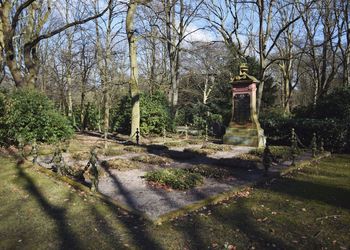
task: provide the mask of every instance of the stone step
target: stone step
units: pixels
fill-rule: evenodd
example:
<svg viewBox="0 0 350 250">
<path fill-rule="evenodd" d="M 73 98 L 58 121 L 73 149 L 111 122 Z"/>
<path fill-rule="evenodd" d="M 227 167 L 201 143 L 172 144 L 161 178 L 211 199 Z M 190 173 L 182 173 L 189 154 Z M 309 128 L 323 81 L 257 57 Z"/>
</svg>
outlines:
<svg viewBox="0 0 350 250">
<path fill-rule="evenodd" d="M 255 136 L 247 136 L 235 135 L 225 134 L 223 138 L 224 145 L 225 144 L 238 145 L 247 146 L 258 147 L 258 138 L 255 134 Z"/>
<path fill-rule="evenodd" d="M 255 129 L 249 129 L 233 128 L 227 128 L 225 134 L 229 135 L 233 135 L 250 136 L 256 136 L 258 135 L 258 131 Z"/>
</svg>

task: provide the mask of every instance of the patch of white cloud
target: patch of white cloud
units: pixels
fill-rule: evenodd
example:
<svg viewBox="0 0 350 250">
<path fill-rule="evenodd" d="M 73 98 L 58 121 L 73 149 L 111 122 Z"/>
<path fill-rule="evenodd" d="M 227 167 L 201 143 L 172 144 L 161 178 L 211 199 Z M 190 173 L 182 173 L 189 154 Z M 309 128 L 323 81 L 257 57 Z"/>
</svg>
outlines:
<svg viewBox="0 0 350 250">
<path fill-rule="evenodd" d="M 216 37 L 215 35 L 212 31 L 202 28 L 197 25 L 193 24 L 190 24 L 187 28 L 185 32 L 186 37 L 186 41 L 191 42 L 210 42 L 218 39 Z"/>
</svg>

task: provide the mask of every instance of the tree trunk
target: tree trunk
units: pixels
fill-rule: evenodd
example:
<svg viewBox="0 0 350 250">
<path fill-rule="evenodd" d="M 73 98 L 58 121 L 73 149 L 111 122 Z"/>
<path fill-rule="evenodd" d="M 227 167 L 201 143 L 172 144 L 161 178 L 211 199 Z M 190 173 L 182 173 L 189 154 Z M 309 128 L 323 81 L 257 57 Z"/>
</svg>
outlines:
<svg viewBox="0 0 350 250">
<path fill-rule="evenodd" d="M 138 73 L 137 54 L 137 50 L 135 33 L 134 26 L 134 18 L 138 3 L 135 1 L 130 1 L 127 12 L 126 21 L 126 31 L 128 40 L 129 48 L 130 70 L 130 82 L 129 80 L 132 106 L 131 123 L 131 132 L 130 136 L 134 141 L 136 134 L 136 130 L 140 128 L 140 95 L 138 81 Z"/>
<path fill-rule="evenodd" d="M 8 67 L 15 83 L 16 88 L 17 87 L 22 87 L 26 84 L 23 77 L 21 71 L 16 62 L 16 58 L 14 46 L 13 42 L 15 31 L 13 30 L 9 21 L 10 19 L 11 6 L 11 2 L 10 1 L 6 1 L 2 4 L 1 8 L 0 13 L 2 24 L 3 31 L 4 35 L 4 48 L 6 55 L 6 64 Z"/>
</svg>

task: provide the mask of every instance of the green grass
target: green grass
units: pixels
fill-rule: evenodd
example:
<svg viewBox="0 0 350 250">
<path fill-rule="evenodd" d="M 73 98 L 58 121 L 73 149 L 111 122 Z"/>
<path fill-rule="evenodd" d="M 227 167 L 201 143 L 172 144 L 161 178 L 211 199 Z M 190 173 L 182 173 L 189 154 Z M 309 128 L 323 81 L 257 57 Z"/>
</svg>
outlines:
<svg viewBox="0 0 350 250">
<path fill-rule="evenodd" d="M 123 149 L 126 151 L 136 153 L 142 153 L 147 151 L 147 149 L 143 147 L 135 146 L 125 146 Z"/>
<path fill-rule="evenodd" d="M 198 165 L 196 166 L 191 168 L 187 168 L 186 170 L 192 173 L 197 173 L 203 176 L 204 177 L 209 178 L 222 179 L 231 176 L 230 172 L 226 169 L 220 168 L 215 167 L 206 165 Z"/>
<path fill-rule="evenodd" d="M 87 194 L 76 191 L 66 184 L 57 181 L 33 169 L 17 166 L 13 160 L 1 156 L 0 161 L 0 249 L 153 249 L 224 249 L 224 245 L 233 245 L 240 249 L 318 249 L 350 249 L 350 155 L 338 155 L 324 160 L 319 164 L 306 167 L 297 173 L 277 179 L 271 183 L 253 188 L 221 204 L 213 206 L 159 226 L 153 225 L 136 216 L 124 212 Z"/>
<path fill-rule="evenodd" d="M 140 162 L 148 164 L 157 165 L 157 166 L 169 164 L 171 161 L 171 159 L 165 157 L 161 157 L 161 156 L 146 154 L 148 155 L 142 155 L 134 157 L 130 160 Z"/>
<path fill-rule="evenodd" d="M 111 160 L 101 162 L 107 167 L 112 169 L 116 169 L 120 171 L 124 171 L 141 168 L 137 162 L 126 159 L 113 159 Z"/>
<path fill-rule="evenodd" d="M 206 149 L 200 148 L 185 148 L 183 152 L 185 153 L 189 153 L 194 155 L 205 156 L 216 153 L 217 151 L 218 150 L 210 149 L 204 148 Z"/>
<path fill-rule="evenodd" d="M 90 153 L 86 152 L 76 152 L 71 154 L 72 159 L 77 160 L 75 161 L 88 160 L 90 157 Z"/>
<path fill-rule="evenodd" d="M 230 145 L 220 144 L 207 143 L 202 145 L 201 149 L 210 149 L 216 151 L 231 151 L 232 149 L 232 147 Z"/>
<path fill-rule="evenodd" d="M 147 181 L 153 183 L 157 185 L 162 185 L 168 188 L 183 190 L 189 189 L 197 186 L 203 183 L 203 177 L 199 173 L 191 172 L 185 169 L 177 169 L 171 168 L 173 169 L 165 169 L 152 171 L 147 173 L 144 177 Z"/>
<path fill-rule="evenodd" d="M 165 146 L 170 147 L 183 147 L 188 145 L 188 143 L 186 141 L 182 140 L 180 141 L 169 141 L 164 143 Z"/>
</svg>

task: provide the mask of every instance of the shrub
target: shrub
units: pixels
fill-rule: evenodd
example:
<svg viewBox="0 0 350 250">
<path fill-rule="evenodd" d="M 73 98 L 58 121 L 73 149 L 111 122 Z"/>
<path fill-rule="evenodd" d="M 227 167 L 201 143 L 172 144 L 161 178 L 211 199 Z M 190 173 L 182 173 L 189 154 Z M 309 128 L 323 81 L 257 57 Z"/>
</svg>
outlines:
<svg viewBox="0 0 350 250">
<path fill-rule="evenodd" d="M 155 155 L 140 155 L 142 156 L 137 156 L 132 158 L 131 160 L 134 161 L 142 162 L 143 163 L 155 165 L 159 166 L 160 165 L 165 165 L 170 163 L 171 161 L 170 159 L 162 157 Z"/>
<path fill-rule="evenodd" d="M 122 149 L 129 152 L 138 153 L 146 152 L 147 150 L 146 148 L 137 146 L 126 146 Z"/>
<path fill-rule="evenodd" d="M 168 147 L 180 147 L 187 146 L 188 144 L 187 142 L 182 140 L 183 141 L 169 141 L 164 143 L 164 145 L 166 145 Z"/>
<path fill-rule="evenodd" d="M 81 107 L 77 105 L 74 109 L 74 112 L 75 120 L 80 129 L 94 131 L 98 130 L 100 121 L 100 117 L 98 108 L 95 104 L 91 104 L 89 101 L 84 107 L 83 112 L 83 120 L 81 120 Z"/>
<path fill-rule="evenodd" d="M 270 146 L 270 150 L 273 156 L 273 160 L 279 162 L 290 159 L 292 158 L 291 151 L 290 147 L 282 146 Z M 249 152 L 250 155 L 257 156 L 261 158 L 263 157 L 264 149 L 265 148 L 256 148 L 258 149 L 254 149 Z"/>
<path fill-rule="evenodd" d="M 185 153 L 189 153 L 200 156 L 205 156 L 216 153 L 218 151 L 211 149 L 194 148 L 185 148 L 183 152 Z"/>
<path fill-rule="evenodd" d="M 103 160 L 102 165 L 105 167 L 118 170 L 120 171 L 124 171 L 128 170 L 137 169 L 139 168 L 139 164 L 136 162 L 125 159 L 112 159 L 114 160 L 104 161 Z"/>
<path fill-rule="evenodd" d="M 203 178 L 200 174 L 196 173 L 192 173 L 184 169 L 163 169 L 165 170 L 161 170 L 153 171 L 148 173 L 144 176 L 147 181 L 157 183 L 155 184 L 165 185 L 168 187 L 175 189 L 183 190 L 192 188 L 198 185 L 203 183 Z"/>
<path fill-rule="evenodd" d="M 294 128 L 296 133 L 303 145 L 309 146 L 314 132 L 317 133 L 318 138 L 323 138 L 324 142 L 324 147 L 328 150 L 334 152 L 342 152 L 349 146 L 348 133 L 348 124 L 344 124 L 341 120 L 331 119 L 315 119 L 299 118 L 287 117 L 271 120 L 262 120 L 261 124 L 270 143 L 274 145 L 290 145 L 290 139 L 291 129 Z"/>
<path fill-rule="evenodd" d="M 227 170 L 226 169 L 209 166 L 204 165 L 201 165 L 190 168 L 187 168 L 186 170 L 192 173 L 197 173 L 204 177 L 209 178 L 222 179 L 230 176 L 230 172 Z"/>
<path fill-rule="evenodd" d="M 290 133 L 292 128 L 295 128 L 297 134 L 303 144 L 307 146 L 310 144 L 313 133 L 317 133 L 318 141 L 321 137 L 324 141 L 324 145 L 325 149 L 334 152 L 350 152 L 350 87 L 345 87 L 336 89 L 331 93 L 319 99 L 317 105 L 311 105 L 304 107 L 298 107 L 293 110 L 294 116 L 287 117 L 275 112 L 271 112 L 260 118 L 262 127 L 265 131 L 265 135 L 269 137 L 271 143 L 275 145 L 290 145 Z"/>
<path fill-rule="evenodd" d="M 1 141 L 11 144 L 16 143 L 19 138 L 21 138 L 28 142 L 34 140 L 45 142 L 53 142 L 59 140 L 70 138 L 73 134 L 73 130 L 66 118 L 55 110 L 53 103 L 49 100 L 47 96 L 34 90 L 24 89 L 20 89 L 0 98 L 0 112 L 2 112 L 0 119 L 0 133 Z"/>
<path fill-rule="evenodd" d="M 77 160 L 75 161 L 88 160 L 90 156 L 90 154 L 88 152 L 75 152 L 71 154 L 72 159 Z"/>
<path fill-rule="evenodd" d="M 140 126 L 141 134 L 146 135 L 152 133 L 161 134 L 164 128 L 171 129 L 170 110 L 168 103 L 164 94 L 160 93 L 156 93 L 153 95 L 141 94 L 140 101 L 140 108 L 141 122 Z M 113 109 L 114 115 L 112 121 L 113 129 L 121 133 L 130 133 L 131 109 L 131 98 L 127 96 L 122 98 L 117 108 Z"/>
<path fill-rule="evenodd" d="M 216 151 L 228 151 L 232 150 L 232 147 L 229 145 L 221 144 L 217 144 L 207 143 L 203 145 L 202 145 L 201 149 L 208 149 Z"/>
</svg>

